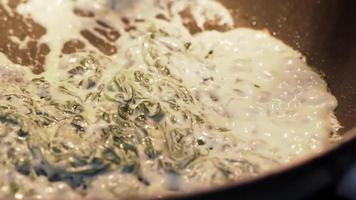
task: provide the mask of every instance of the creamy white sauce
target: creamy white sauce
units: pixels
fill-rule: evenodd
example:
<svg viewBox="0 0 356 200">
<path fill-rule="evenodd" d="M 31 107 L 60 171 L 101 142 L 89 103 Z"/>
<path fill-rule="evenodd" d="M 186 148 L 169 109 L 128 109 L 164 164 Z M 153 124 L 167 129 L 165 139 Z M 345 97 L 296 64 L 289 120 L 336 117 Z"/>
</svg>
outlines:
<svg viewBox="0 0 356 200">
<path fill-rule="evenodd" d="M 38 22 L 47 28 L 47 33 L 42 40 L 50 45 L 51 51 L 46 64 L 46 72 L 41 75 L 54 86 L 65 86 L 80 99 L 84 100 L 89 92 L 78 86 L 79 79 L 74 79 L 69 83 L 67 69 L 89 53 L 76 54 L 59 57 L 62 45 L 67 40 L 80 37 L 79 31 L 87 25 L 92 24 L 91 19 L 82 19 L 73 14 L 74 6 L 86 6 L 122 31 L 121 15 L 128 15 L 131 19 L 142 18 L 146 21 L 135 24 L 137 30 L 129 33 L 123 33 L 116 45 L 119 49 L 116 55 L 109 57 L 93 54 L 101 60 L 102 72 L 97 85 L 106 84 L 118 73 L 139 70 L 149 71 L 150 67 L 158 63 L 166 66 L 174 76 L 182 79 L 182 83 L 193 95 L 197 103 L 193 111 L 203 112 L 209 121 L 228 130 L 221 132 L 213 131 L 206 127 L 195 127 L 191 139 L 202 139 L 205 144 L 206 157 L 182 170 L 180 175 L 167 173 L 157 169 L 157 163 L 141 155 L 143 175 L 151 184 L 145 187 L 135 176 L 114 171 L 95 177 L 84 196 L 62 182 L 49 182 L 44 176 L 34 179 L 21 175 L 14 170 L 0 165 L 0 198 L 31 199 L 49 199 L 58 197 L 67 199 L 94 198 L 114 199 L 140 195 L 159 197 L 163 195 L 180 192 L 191 192 L 198 189 L 224 184 L 228 181 L 211 180 L 216 159 L 223 158 L 249 161 L 259 167 L 258 173 L 246 173 L 240 169 L 241 162 L 231 166 L 233 173 L 233 182 L 254 177 L 310 157 L 325 150 L 331 144 L 330 135 L 338 130 L 339 126 L 333 112 L 337 105 L 335 97 L 328 92 L 327 85 L 321 77 L 308 66 L 303 55 L 267 33 L 244 28 L 235 29 L 224 33 L 213 31 L 206 31 L 192 36 L 182 24 L 182 20 L 178 13 L 188 5 L 193 6 L 193 15 L 202 30 L 204 22 L 219 16 L 222 23 L 232 26 L 234 22 L 227 9 L 217 2 L 200 0 L 174 2 L 171 11 L 171 23 L 154 18 L 157 13 L 166 13 L 165 1 L 140 1 L 135 5 L 124 5 L 131 9 L 125 12 L 118 3 L 119 14 L 107 9 L 108 1 L 81 1 L 54 0 L 50 1 L 31 0 L 17 9 L 24 14 L 29 14 Z M 97 111 L 117 109 L 106 101 L 97 103 L 89 102 L 84 104 L 85 116 L 88 120 L 90 136 L 83 138 L 71 136 L 69 131 L 63 131 L 63 138 L 68 138 L 67 142 L 79 151 L 104 147 L 96 146 L 96 131 L 108 124 L 95 122 Z M 73 98 L 65 95 L 54 88 L 50 92 L 58 103 Z M 169 94 L 156 92 L 146 94 L 149 98 L 159 102 Z M 160 85 L 166 77 L 157 73 L 152 86 Z M 161 149 L 165 141 L 158 137 L 153 139 L 153 146 Z M 12 194 L 11 184 L 15 179 L 20 188 L 16 193 Z M 83 75 L 90 77 L 94 69 Z M 154 59 L 149 56 L 150 52 L 158 56 Z M 26 197 L 31 189 L 35 195 Z M 178 123 L 184 123 L 183 118 L 177 118 Z M 1 64 L 9 65 L 0 58 Z M 155 36 L 152 40 L 152 31 Z"/>
</svg>

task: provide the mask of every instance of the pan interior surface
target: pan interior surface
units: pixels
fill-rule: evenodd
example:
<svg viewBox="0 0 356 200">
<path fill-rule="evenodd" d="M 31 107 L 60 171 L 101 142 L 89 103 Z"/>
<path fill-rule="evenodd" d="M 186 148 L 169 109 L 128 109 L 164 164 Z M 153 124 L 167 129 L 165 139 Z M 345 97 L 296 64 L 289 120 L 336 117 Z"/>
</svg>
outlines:
<svg viewBox="0 0 356 200">
<path fill-rule="evenodd" d="M 343 126 L 342 132 L 350 131 L 356 124 L 356 84 L 353 80 L 356 74 L 355 66 L 356 60 L 356 41 L 354 35 L 356 31 L 355 18 L 354 10 L 356 6 L 354 2 L 346 0 L 333 0 L 329 1 L 307 0 L 298 1 L 290 0 L 285 1 L 279 0 L 275 0 L 268 2 L 261 0 L 220 0 L 225 6 L 229 8 L 235 17 L 235 22 L 238 27 L 248 27 L 256 29 L 268 29 L 275 36 L 299 51 L 306 56 L 309 64 L 316 67 L 325 75 L 328 85 L 332 92 L 337 98 L 339 103 L 336 112 L 337 117 Z"/>
<path fill-rule="evenodd" d="M 3 135 L 4 173 L 0 175 L 5 182 L 4 197 L 55 197 L 66 192 L 66 198 L 122 198 L 134 196 L 154 196 L 195 192 L 201 189 L 234 184 L 301 161 L 323 152 L 341 141 L 342 133 L 352 129 L 355 121 L 354 82 L 350 81 L 355 73 L 352 55 L 354 51 L 353 26 L 347 23 L 352 18 L 346 1 L 275 1 L 271 3 L 259 0 L 218 1 L 189 0 L 173 1 L 123 1 L 117 12 L 107 11 L 109 4 L 99 1 L 89 5 L 85 0 L 55 4 L 39 0 L 21 1 L 5 1 L 0 1 L 0 46 L 1 74 L 0 119 Z M 339 105 L 335 113 L 344 128 L 338 133 L 340 127 L 333 112 L 337 104 L 335 97 L 330 94 L 335 94 Z"/>
</svg>

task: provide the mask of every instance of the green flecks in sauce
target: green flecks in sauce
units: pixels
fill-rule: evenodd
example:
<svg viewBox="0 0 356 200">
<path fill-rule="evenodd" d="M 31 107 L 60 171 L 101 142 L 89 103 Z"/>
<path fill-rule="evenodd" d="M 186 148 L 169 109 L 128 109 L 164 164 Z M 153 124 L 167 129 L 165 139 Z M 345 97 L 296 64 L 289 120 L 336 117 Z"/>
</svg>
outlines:
<svg viewBox="0 0 356 200">
<path fill-rule="evenodd" d="M 0 80 L 0 169 L 5 172 L 0 174 L 0 188 L 7 188 L 12 195 L 47 198 L 50 192 L 74 195 L 71 199 L 96 197 L 114 199 L 139 195 L 162 195 L 172 192 L 186 192 L 254 177 L 320 151 L 326 146 L 330 132 L 336 132 L 338 124 L 332 113 L 337 101 L 327 92 L 324 82 L 300 58 L 300 54 L 265 33 L 246 29 L 231 30 L 225 33 L 205 32 L 192 36 L 184 26 L 194 24 L 195 29 L 204 30 L 205 21 L 211 21 L 209 13 L 222 14 L 214 24 L 222 26 L 230 25 L 228 11 L 212 0 L 202 4 L 199 0 L 189 1 L 182 0 L 169 4 L 169 21 L 156 19 L 157 13 L 163 13 L 164 8 L 153 3 L 149 9 L 138 6 L 138 10 L 147 12 L 146 20 L 135 20 L 137 16 L 129 16 L 117 24 L 109 11 L 111 21 L 98 19 L 104 13 L 83 9 L 97 25 L 111 29 L 129 29 L 126 33 L 122 30 L 109 44 L 117 54 L 106 57 L 99 52 L 87 50 L 91 45 L 85 44 L 85 50 L 63 55 L 41 75 L 21 75 L 17 83 Z M 187 9 L 194 20 L 185 21 Z M 14 73 L 5 71 L 0 70 L 0 76 Z M 54 26 L 50 25 L 49 31 L 52 35 Z"/>
</svg>

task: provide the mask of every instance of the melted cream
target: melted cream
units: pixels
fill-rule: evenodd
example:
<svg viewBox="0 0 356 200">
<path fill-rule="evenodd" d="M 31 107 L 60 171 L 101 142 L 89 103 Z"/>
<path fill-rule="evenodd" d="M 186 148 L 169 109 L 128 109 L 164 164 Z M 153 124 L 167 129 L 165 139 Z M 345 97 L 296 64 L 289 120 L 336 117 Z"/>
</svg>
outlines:
<svg viewBox="0 0 356 200">
<path fill-rule="evenodd" d="M 201 154 L 206 154 L 198 162 L 194 161 L 178 174 L 168 173 L 158 168 L 158 163 L 140 154 L 142 175 L 151 183 L 145 186 L 134 175 L 113 171 L 95 177 L 83 196 L 63 182 L 50 182 L 42 176 L 31 179 L 6 166 L 1 166 L 0 181 L 0 197 L 20 199 L 27 197 L 33 199 L 52 198 L 59 197 L 69 199 L 86 198 L 90 199 L 101 198 L 114 199 L 140 195 L 151 195 L 155 197 L 180 192 L 191 192 L 198 189 L 224 184 L 229 181 L 219 178 L 220 174 L 213 170 L 221 158 L 240 161 L 229 165 L 232 173 L 230 182 L 257 176 L 309 157 L 323 151 L 331 144 L 330 139 L 332 133 L 336 133 L 339 127 L 333 112 L 337 105 L 335 97 L 328 92 L 326 84 L 319 75 L 310 68 L 301 54 L 265 32 L 242 28 L 231 30 L 226 32 L 206 31 L 193 35 L 181 24 L 185 22 L 178 13 L 188 6 L 192 8 L 192 14 L 198 26 L 204 31 L 204 22 L 218 16 L 221 24 L 233 26 L 233 21 L 227 9 L 217 2 L 200 0 L 175 2 L 171 1 L 140 1 L 136 5 L 129 4 L 118 4 L 119 14 L 105 8 L 110 4 L 106 1 L 97 1 L 89 5 L 87 0 L 73 1 L 55 0 L 50 1 L 32 0 L 18 8 L 19 13 L 30 14 L 38 22 L 47 28 L 47 34 L 41 39 L 50 46 L 51 52 L 47 59 L 46 72 L 41 75 L 54 87 L 50 92 L 56 102 L 62 103 L 74 98 L 58 90 L 57 86 L 65 86 L 83 102 L 89 92 L 78 85 L 81 79 L 69 79 L 68 70 L 89 54 L 100 60 L 100 77 L 96 85 L 105 85 L 119 73 L 129 74 L 137 69 L 153 73 L 151 67 L 157 64 L 167 67 L 173 76 L 181 80 L 195 98 L 196 106 L 191 110 L 200 112 L 216 126 L 226 129 L 220 132 L 212 130 L 207 127 L 195 127 L 190 139 L 204 141 L 204 145 L 200 148 Z M 72 13 L 75 6 L 87 7 L 101 18 L 111 22 L 117 29 L 124 30 L 124 24 L 119 20 L 124 14 L 132 21 L 144 18 L 144 22 L 135 23 L 135 30 L 130 32 L 122 32 L 120 40 L 116 42 L 118 53 L 110 57 L 102 55 L 93 48 L 89 48 L 85 52 L 60 56 L 63 43 L 68 40 L 81 37 L 79 33 L 82 28 L 93 23 L 93 19 L 82 19 Z M 63 132 L 63 138 L 78 151 L 103 148 L 96 140 L 96 131 L 108 124 L 103 122 L 97 122 L 96 115 L 99 110 L 111 111 L 116 108 L 114 104 L 104 101 L 84 103 L 84 113 L 89 125 L 88 131 L 89 135 L 83 138 L 71 136 L 71 132 Z M 150 99 L 159 102 L 165 99 L 169 94 L 155 91 L 144 95 Z M 153 137 L 153 146 L 159 150 L 166 144 L 157 132 Z M 168 77 L 156 72 L 151 86 L 157 87 Z M 170 22 L 155 18 L 157 12 L 170 15 Z M 20 75 L 27 81 L 39 76 Z M 97 69 L 87 71 L 83 76 L 90 77 Z M 51 138 L 55 128 L 46 130 L 50 134 L 44 137 Z M 13 179 L 20 187 L 14 192 Z M 172 2 L 170 13 L 167 10 L 167 2 Z M 0 75 L 12 73 L 3 68 Z M 183 118 L 177 118 L 177 123 L 185 123 Z M 248 162 L 254 164 L 258 170 L 246 164 Z M 148 124 L 147 128 L 154 133 L 154 128 Z M 28 197 L 29 191 L 33 191 L 34 195 Z M 98 86 L 90 91 L 99 91 Z M 215 173 L 217 180 L 211 180 Z M 150 53 L 158 56 L 153 59 Z M 2 64 L 9 64 L 1 59 Z M 91 50 L 97 53 L 87 53 Z"/>
</svg>

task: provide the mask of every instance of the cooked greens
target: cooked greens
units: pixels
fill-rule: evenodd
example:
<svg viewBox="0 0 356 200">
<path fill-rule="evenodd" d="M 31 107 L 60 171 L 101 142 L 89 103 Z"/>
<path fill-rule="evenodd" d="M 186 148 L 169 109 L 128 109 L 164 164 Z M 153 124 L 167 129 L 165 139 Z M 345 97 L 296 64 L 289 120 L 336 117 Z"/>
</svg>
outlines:
<svg viewBox="0 0 356 200">
<path fill-rule="evenodd" d="M 0 110 L 1 136 L 1 145 L 7 145 L 6 159 L 4 165 L 11 166 L 23 175 L 34 177 L 44 176 L 53 182 L 60 181 L 68 183 L 72 187 L 85 189 L 89 187 L 92 180 L 100 175 L 116 171 L 132 174 L 145 185 L 150 185 L 150 181 L 141 170 L 147 159 L 157 164 L 157 170 L 163 173 L 171 173 L 184 175 L 185 170 L 207 160 L 214 163 L 214 167 L 228 179 L 232 176 L 227 166 L 217 157 L 209 158 L 209 150 L 202 139 L 196 138 L 195 131 L 202 131 L 205 127 L 222 134 L 228 130 L 216 126 L 206 118 L 202 111 L 202 106 L 180 80 L 170 75 L 165 66 L 150 52 L 149 58 L 156 61 L 145 70 L 136 68 L 128 69 L 118 66 L 102 66 L 101 57 L 90 53 L 86 56 L 78 55 L 78 62 L 69 64 L 65 68 L 65 79 L 61 79 L 58 85 L 52 84 L 42 77 L 33 79 L 29 83 L 18 88 L 4 86 L 0 100 L 2 106 Z M 109 80 L 103 80 L 102 70 L 106 67 L 118 67 L 116 74 Z"/>
</svg>

